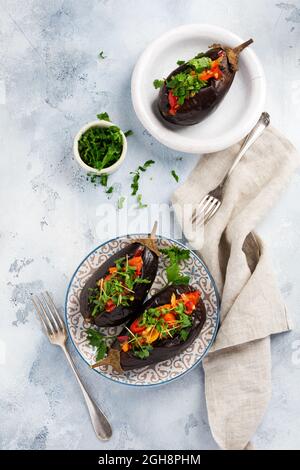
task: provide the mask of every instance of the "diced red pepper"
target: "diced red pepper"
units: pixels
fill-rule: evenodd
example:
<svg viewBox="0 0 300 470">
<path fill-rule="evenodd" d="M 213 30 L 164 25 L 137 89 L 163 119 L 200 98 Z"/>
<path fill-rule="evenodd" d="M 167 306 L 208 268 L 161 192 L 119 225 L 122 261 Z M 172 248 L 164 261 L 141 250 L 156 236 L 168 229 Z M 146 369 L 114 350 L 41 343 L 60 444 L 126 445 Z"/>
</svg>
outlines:
<svg viewBox="0 0 300 470">
<path fill-rule="evenodd" d="M 170 313 L 165 314 L 163 317 L 166 323 L 168 323 L 169 326 L 173 326 L 176 322 L 176 315 L 175 317 L 174 313 L 170 312 Z"/>
<path fill-rule="evenodd" d="M 136 267 L 136 275 L 140 275 L 142 270 L 143 264 L 143 260 L 141 256 L 134 256 L 134 257 L 128 260 L 128 262 L 129 266 Z"/>
<path fill-rule="evenodd" d="M 105 309 L 107 312 L 111 312 L 116 307 L 115 303 L 111 300 L 108 300 L 105 305 Z"/>
<path fill-rule="evenodd" d="M 178 97 L 173 95 L 172 91 L 169 91 L 168 96 L 168 100 L 170 108 L 169 110 L 169 114 L 174 115 L 176 114 L 177 110 L 179 107 L 178 101 Z"/>
<path fill-rule="evenodd" d="M 139 323 L 140 319 L 138 318 L 131 324 L 130 329 L 132 332 L 132 333 L 136 334 L 140 333 L 146 329 L 146 326 L 144 325 L 139 325 Z"/>
<path fill-rule="evenodd" d="M 185 307 L 185 313 L 190 314 L 195 310 L 195 309 L 200 297 L 200 292 L 198 291 L 194 291 L 186 294 L 183 294 L 183 298 Z"/>
<path fill-rule="evenodd" d="M 211 79 L 209 78 L 214 78 L 217 80 L 222 77 L 222 73 L 219 67 L 219 61 L 217 58 L 217 60 L 212 62 L 212 67 L 209 69 L 205 70 L 201 73 L 199 75 L 199 79 L 205 81 Z"/>
</svg>

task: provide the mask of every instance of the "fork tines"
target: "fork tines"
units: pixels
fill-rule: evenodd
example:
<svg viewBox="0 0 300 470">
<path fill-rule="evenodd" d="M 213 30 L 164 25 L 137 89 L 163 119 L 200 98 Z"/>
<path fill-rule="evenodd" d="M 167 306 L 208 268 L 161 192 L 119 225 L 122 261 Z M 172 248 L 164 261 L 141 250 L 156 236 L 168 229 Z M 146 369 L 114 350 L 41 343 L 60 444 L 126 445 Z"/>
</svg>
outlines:
<svg viewBox="0 0 300 470">
<path fill-rule="evenodd" d="M 46 291 L 45 293 L 41 293 L 40 296 L 34 295 L 32 297 L 32 301 L 39 316 L 45 330 L 48 336 L 52 336 L 56 333 L 65 332 L 65 327 L 63 322 L 59 314 L 49 293 Z"/>
<path fill-rule="evenodd" d="M 221 201 L 213 196 L 209 194 L 207 194 L 201 201 L 197 207 L 193 210 L 192 219 L 192 223 L 203 224 L 207 222 L 215 213 L 218 209 L 221 203 Z"/>
</svg>

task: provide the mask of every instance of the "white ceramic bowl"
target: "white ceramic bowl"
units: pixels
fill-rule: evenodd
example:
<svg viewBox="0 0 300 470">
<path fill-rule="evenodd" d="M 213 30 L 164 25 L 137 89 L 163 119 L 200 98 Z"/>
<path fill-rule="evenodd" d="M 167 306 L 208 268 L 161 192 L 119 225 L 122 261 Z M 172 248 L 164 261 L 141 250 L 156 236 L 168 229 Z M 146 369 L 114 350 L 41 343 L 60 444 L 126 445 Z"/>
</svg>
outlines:
<svg viewBox="0 0 300 470">
<path fill-rule="evenodd" d="M 178 59 L 188 60 L 202 51 L 206 51 L 211 44 L 220 43 L 230 47 L 235 47 L 250 38 L 241 38 L 227 30 L 213 25 L 203 24 L 192 24 L 179 27 L 168 32 L 151 43 L 142 54 L 136 65 L 132 76 L 131 89 L 133 105 L 138 117 L 146 129 L 159 141 L 169 147 L 178 151 L 190 153 L 209 153 L 221 150 L 234 144 L 246 136 L 258 119 L 263 109 L 265 101 L 265 78 L 262 66 L 254 52 L 255 42 L 241 53 L 239 64 L 240 68 L 236 75 L 229 91 L 217 109 L 203 121 L 196 125 L 183 127 L 171 124 L 161 118 L 157 108 L 157 99 L 159 90 L 155 90 L 153 86 L 153 80 L 164 78 L 177 67 L 176 63 Z"/>
<path fill-rule="evenodd" d="M 120 166 L 124 160 L 127 152 L 127 139 L 121 129 L 120 131 L 122 137 L 123 143 L 123 147 L 122 152 L 118 160 L 112 165 L 99 171 L 99 170 L 89 166 L 81 159 L 78 148 L 78 142 L 83 133 L 87 131 L 90 127 L 98 127 L 105 128 L 116 125 L 108 121 L 100 120 L 90 122 L 81 128 L 77 134 L 74 139 L 74 143 L 73 148 L 75 158 L 79 165 L 86 171 L 93 174 L 97 175 L 106 174 L 110 174 L 116 171 Z"/>
</svg>

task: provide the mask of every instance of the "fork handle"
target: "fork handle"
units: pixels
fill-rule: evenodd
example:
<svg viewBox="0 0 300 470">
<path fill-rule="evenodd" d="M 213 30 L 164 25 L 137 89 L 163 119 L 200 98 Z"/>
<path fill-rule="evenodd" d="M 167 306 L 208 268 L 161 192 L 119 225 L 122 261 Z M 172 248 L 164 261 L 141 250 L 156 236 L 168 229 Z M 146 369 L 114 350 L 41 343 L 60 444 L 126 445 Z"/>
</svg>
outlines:
<svg viewBox="0 0 300 470">
<path fill-rule="evenodd" d="M 62 348 L 78 382 L 82 392 L 89 412 L 93 427 L 97 437 L 101 440 L 108 440 L 112 435 L 112 430 L 110 425 L 106 417 L 103 413 L 94 402 L 89 395 L 84 386 L 76 370 L 72 359 L 65 345 Z"/>
<path fill-rule="evenodd" d="M 267 112 L 263 112 L 260 117 L 258 121 L 254 127 L 247 136 L 244 141 L 231 167 L 225 176 L 221 184 L 223 186 L 241 159 L 252 145 L 260 136 L 265 129 L 270 123 L 270 117 Z"/>
</svg>

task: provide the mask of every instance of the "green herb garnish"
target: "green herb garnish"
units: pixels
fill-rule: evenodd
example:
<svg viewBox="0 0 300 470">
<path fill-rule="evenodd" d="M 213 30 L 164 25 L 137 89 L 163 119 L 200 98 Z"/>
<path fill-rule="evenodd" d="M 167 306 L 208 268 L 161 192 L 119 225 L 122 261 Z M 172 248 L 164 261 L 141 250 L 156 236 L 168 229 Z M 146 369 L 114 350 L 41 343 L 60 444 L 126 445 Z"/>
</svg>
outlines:
<svg viewBox="0 0 300 470">
<path fill-rule="evenodd" d="M 105 191 L 107 195 L 108 194 L 111 194 L 113 192 L 114 188 L 115 187 L 111 186 Z"/>
<path fill-rule="evenodd" d="M 168 257 L 170 261 L 170 263 L 166 270 L 167 279 L 169 284 L 189 284 L 189 280 L 190 280 L 189 276 L 184 276 L 180 274 L 180 265 L 181 261 L 188 260 L 190 256 L 189 250 L 180 248 L 176 246 L 172 246 L 174 247 L 164 249 L 160 249 L 160 252 Z"/>
<path fill-rule="evenodd" d="M 148 160 L 141 166 L 139 166 L 135 172 L 131 172 L 130 174 L 133 174 L 133 180 L 132 178 L 131 188 L 132 190 L 131 195 L 136 195 L 139 188 L 139 184 L 140 174 L 141 172 L 145 172 L 148 167 L 155 163 L 155 161 L 153 160 Z"/>
<path fill-rule="evenodd" d="M 124 204 L 124 203 L 126 199 L 124 196 L 122 196 L 118 199 L 117 206 L 117 207 L 119 210 L 123 208 Z"/>
<path fill-rule="evenodd" d="M 129 130 L 124 133 L 125 137 L 127 137 L 133 135 L 133 131 L 131 130 Z"/>
<path fill-rule="evenodd" d="M 100 175 L 88 173 L 87 176 L 87 180 L 91 180 L 89 181 L 95 185 L 93 186 L 97 186 L 97 184 L 99 184 L 105 187 L 107 186 L 108 176 L 107 174 L 102 174 Z"/>
<path fill-rule="evenodd" d="M 142 347 L 137 350 L 134 350 L 133 353 L 135 356 L 141 359 L 145 359 L 145 358 L 149 357 L 150 353 L 153 349 L 153 347 L 149 344 L 150 345 L 146 345 L 140 346 Z"/>
<path fill-rule="evenodd" d="M 138 208 L 141 209 L 147 207 L 147 204 L 143 204 L 142 201 L 142 196 L 140 193 L 137 197 Z"/>
<path fill-rule="evenodd" d="M 198 73 L 200 73 L 206 69 L 210 69 L 211 68 L 212 60 L 208 57 L 202 56 L 204 57 L 198 57 L 192 59 L 187 63 Z"/>
<path fill-rule="evenodd" d="M 174 178 L 176 181 L 177 183 L 179 181 L 179 177 L 176 173 L 174 169 L 173 171 L 172 169 L 171 174 Z"/>
<path fill-rule="evenodd" d="M 86 330 L 87 336 L 87 341 L 88 339 L 90 345 L 96 348 L 96 361 L 103 359 L 107 352 L 108 346 L 106 340 L 114 337 L 111 337 L 105 336 L 97 330 L 90 328 Z"/>
<path fill-rule="evenodd" d="M 100 51 L 100 54 L 99 52 L 98 56 L 100 59 L 104 59 L 108 56 L 104 56 L 104 51 Z"/>
<path fill-rule="evenodd" d="M 200 53 L 199 55 L 187 62 L 180 60 L 176 61 L 178 65 L 186 64 L 182 71 L 172 76 L 166 83 L 167 88 L 172 91 L 173 95 L 179 99 L 177 101 L 180 106 L 184 103 L 185 99 L 192 97 L 208 84 L 208 80 L 202 80 L 199 76 L 203 71 L 211 68 L 212 64 L 212 60 Z M 166 82 L 162 80 L 155 80 L 154 83 L 155 88 L 159 88 Z"/>
<path fill-rule="evenodd" d="M 172 77 L 167 81 L 167 85 L 168 89 L 171 89 L 174 96 L 178 97 L 178 104 L 182 105 L 187 97 L 192 96 L 200 91 L 200 89 L 207 85 L 207 81 L 201 80 L 199 79 L 197 74 L 193 75 L 185 72 L 180 72 Z"/>
<path fill-rule="evenodd" d="M 153 82 L 153 87 L 154 85 L 155 89 L 161 88 L 164 84 L 165 82 L 166 81 L 162 80 L 155 79 Z"/>
<path fill-rule="evenodd" d="M 100 175 L 100 184 L 105 187 L 107 186 L 108 180 L 108 176 L 107 174 L 104 174 Z"/>
<path fill-rule="evenodd" d="M 104 113 L 97 114 L 97 118 L 100 120 L 104 120 L 110 122 L 110 118 L 107 112 L 102 112 Z"/>
<path fill-rule="evenodd" d="M 117 126 L 112 126 L 105 128 L 95 126 L 88 129 L 83 133 L 78 142 L 78 148 L 81 159 L 89 166 L 98 170 L 99 171 L 112 165 L 120 158 L 123 148 L 122 136 L 120 130 Z M 99 119 L 108 118 L 107 112 L 97 116 Z"/>
</svg>

